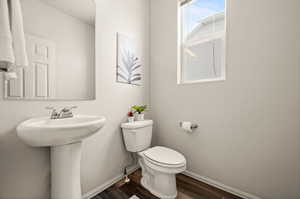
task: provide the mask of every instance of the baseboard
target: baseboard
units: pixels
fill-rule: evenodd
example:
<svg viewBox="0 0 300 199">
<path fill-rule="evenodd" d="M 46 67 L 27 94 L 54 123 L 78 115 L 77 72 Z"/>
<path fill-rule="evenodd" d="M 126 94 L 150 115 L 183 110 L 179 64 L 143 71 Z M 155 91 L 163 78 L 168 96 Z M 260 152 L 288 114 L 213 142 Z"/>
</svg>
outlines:
<svg viewBox="0 0 300 199">
<path fill-rule="evenodd" d="M 115 177 L 109 180 L 103 184 L 84 194 L 82 198 L 85 199 L 90 199 L 95 196 L 97 195 L 114 184 L 121 180 L 124 176 L 123 174 L 120 174 Z M 136 171 L 140 167 L 137 165 L 129 169 L 128 170 L 128 174 L 130 174 Z"/>
<path fill-rule="evenodd" d="M 263 199 L 259 197 L 245 192 L 235 188 L 233 188 L 229 186 L 225 185 L 221 183 L 208 178 L 197 174 L 189 171 L 184 171 L 183 174 L 190 177 L 207 184 L 213 186 L 217 188 L 235 195 L 240 197 L 244 199 Z"/>
<path fill-rule="evenodd" d="M 208 184 L 217 188 L 225 191 L 240 197 L 244 199 L 263 199 L 259 197 L 245 192 L 240 190 L 223 184 L 214 180 L 208 178 L 189 171 L 184 171 L 183 174 L 190 177 L 202 182 Z M 119 174 L 119 175 L 99 186 L 83 195 L 83 199 L 90 199 L 116 183 L 124 177 L 124 175 L 123 174 Z M 130 168 L 128 172 L 129 174 L 135 172 L 140 167 L 137 165 L 131 168 Z"/>
</svg>

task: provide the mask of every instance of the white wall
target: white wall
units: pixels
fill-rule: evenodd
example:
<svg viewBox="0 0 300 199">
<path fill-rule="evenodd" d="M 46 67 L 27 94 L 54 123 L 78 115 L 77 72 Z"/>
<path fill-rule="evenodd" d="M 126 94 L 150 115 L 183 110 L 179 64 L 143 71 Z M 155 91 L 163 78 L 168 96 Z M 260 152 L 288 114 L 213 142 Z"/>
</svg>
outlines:
<svg viewBox="0 0 300 199">
<path fill-rule="evenodd" d="M 82 180 L 83 192 L 85 193 L 122 173 L 124 165 L 129 164 L 129 156 L 124 147 L 119 126 L 121 122 L 125 120 L 126 114 L 130 106 L 134 104 L 145 104 L 149 103 L 149 81 L 148 74 L 149 36 L 149 0 L 97 0 L 96 51 L 96 83 L 97 99 L 94 101 L 70 102 L 43 102 L 9 101 L 0 101 L 0 199 L 45 199 L 49 198 L 50 182 L 49 153 L 49 149 L 45 148 L 32 148 L 25 145 L 17 138 L 15 128 L 18 123 L 28 118 L 48 114 L 43 108 L 48 105 L 60 106 L 71 105 L 79 106 L 75 113 L 102 115 L 107 118 L 107 123 L 103 130 L 86 141 L 83 146 L 82 163 Z M 115 83 L 116 65 L 116 32 L 119 31 L 132 37 L 136 38 L 144 67 L 143 86 L 132 86 L 124 84 Z"/>
<path fill-rule="evenodd" d="M 187 157 L 188 170 L 230 186 L 266 199 L 298 199 L 300 195 L 300 104 L 300 41 L 299 37 L 300 33 L 299 16 L 300 0 L 253 0 L 249 1 L 229 0 L 228 29 L 227 81 L 222 82 L 182 85 L 176 85 L 177 68 L 177 5 L 176 0 L 151 0 L 150 34 L 151 48 L 151 101 L 152 115 L 155 122 L 155 132 L 157 143 L 171 147 L 180 151 Z M 183 120 L 189 120 L 199 124 L 199 128 L 194 134 L 187 134 L 178 128 L 178 123 Z"/>
<path fill-rule="evenodd" d="M 56 46 L 55 78 L 55 99 L 94 99 L 94 94 L 94 68 L 95 64 L 94 60 L 95 56 L 95 27 L 78 18 L 73 17 L 63 12 L 63 10 L 53 7 L 40 0 L 24 0 L 22 3 L 24 22 L 24 28 L 25 34 L 33 35 L 54 42 Z"/>
<path fill-rule="evenodd" d="M 299 1 L 259 0 L 246 1 L 230 0 L 227 72 L 227 80 L 223 82 L 188 85 L 176 85 L 176 29 L 176 0 L 151 0 L 151 95 L 152 115 L 155 121 L 155 133 L 157 142 L 181 151 L 187 157 L 189 170 L 231 186 L 267 199 L 298 199 L 300 182 L 299 134 L 300 130 L 300 94 L 299 39 L 300 29 L 297 25 Z M 148 57 L 149 53 L 148 0 L 98 0 L 97 6 L 96 51 L 96 82 L 97 100 L 82 102 L 34 102 L 0 101 L 0 199 L 49 199 L 50 182 L 49 148 L 32 148 L 25 145 L 16 137 L 15 127 L 20 122 L 28 118 L 47 114 L 43 107 L 50 105 L 63 106 L 72 104 L 80 106 L 76 113 L 104 115 L 108 119 L 107 124 L 101 132 L 90 138 L 84 144 L 82 162 L 82 176 L 83 192 L 87 192 L 119 174 L 129 158 L 123 146 L 119 125 L 131 105 L 149 102 Z M 139 87 L 115 83 L 116 47 L 115 33 L 119 31 L 137 39 L 145 68 L 144 85 Z M 194 134 L 183 133 L 178 127 L 178 121 L 189 120 L 199 123 L 200 127 Z"/>
</svg>

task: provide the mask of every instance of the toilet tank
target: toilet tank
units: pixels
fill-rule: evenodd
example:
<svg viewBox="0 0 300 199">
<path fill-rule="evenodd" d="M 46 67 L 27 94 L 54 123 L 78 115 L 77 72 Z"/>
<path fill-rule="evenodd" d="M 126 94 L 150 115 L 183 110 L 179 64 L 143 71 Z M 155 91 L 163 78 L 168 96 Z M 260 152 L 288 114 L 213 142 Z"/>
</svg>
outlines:
<svg viewBox="0 0 300 199">
<path fill-rule="evenodd" d="M 151 120 L 145 120 L 143 121 L 139 121 L 128 123 L 122 123 L 121 128 L 122 128 L 123 136 L 125 144 L 127 150 L 131 152 L 137 152 L 142 151 L 150 147 L 152 138 L 152 131 L 153 121 Z"/>
</svg>

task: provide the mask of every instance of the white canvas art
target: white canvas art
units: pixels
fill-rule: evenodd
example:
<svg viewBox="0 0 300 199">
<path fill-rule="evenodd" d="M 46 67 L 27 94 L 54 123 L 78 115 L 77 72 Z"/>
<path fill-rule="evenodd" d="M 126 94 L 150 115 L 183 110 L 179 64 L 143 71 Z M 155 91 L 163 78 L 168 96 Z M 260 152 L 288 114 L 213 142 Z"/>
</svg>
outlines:
<svg viewBox="0 0 300 199">
<path fill-rule="evenodd" d="M 133 41 L 126 36 L 118 33 L 117 36 L 117 76 L 116 78 L 117 82 L 130 84 L 135 85 L 141 85 L 142 76 L 141 72 L 142 66 L 140 60 L 136 53 L 136 47 L 134 41 Z"/>
</svg>

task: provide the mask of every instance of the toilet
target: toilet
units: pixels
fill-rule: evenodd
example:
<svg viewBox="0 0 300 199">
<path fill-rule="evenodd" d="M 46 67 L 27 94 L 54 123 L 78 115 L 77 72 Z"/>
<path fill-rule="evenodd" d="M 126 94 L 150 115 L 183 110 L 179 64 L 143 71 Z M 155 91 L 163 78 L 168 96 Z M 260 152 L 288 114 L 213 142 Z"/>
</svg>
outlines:
<svg viewBox="0 0 300 199">
<path fill-rule="evenodd" d="M 153 120 L 145 120 L 129 123 L 125 123 L 121 124 L 125 144 L 126 148 L 129 152 L 134 152 L 138 154 L 138 160 L 142 170 L 142 177 L 141 182 L 142 186 L 148 190 L 154 195 L 162 199 L 175 199 L 177 195 L 176 180 L 176 174 L 183 172 L 186 168 L 186 160 L 184 156 L 178 152 L 169 148 L 160 146 L 150 147 L 152 138 L 152 132 Z"/>
</svg>

